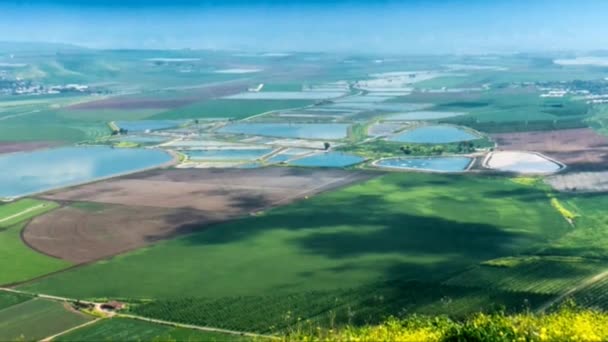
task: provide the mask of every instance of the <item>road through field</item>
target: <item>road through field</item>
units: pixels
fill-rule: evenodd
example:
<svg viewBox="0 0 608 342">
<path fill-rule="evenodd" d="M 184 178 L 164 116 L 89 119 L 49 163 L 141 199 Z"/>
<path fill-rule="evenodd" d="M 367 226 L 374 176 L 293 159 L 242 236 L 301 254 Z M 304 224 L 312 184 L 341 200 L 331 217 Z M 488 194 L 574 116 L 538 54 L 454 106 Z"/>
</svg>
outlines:
<svg viewBox="0 0 608 342">
<path fill-rule="evenodd" d="M 40 204 L 33 207 L 28 208 L 20 212 L 4 218 L 0 219 L 0 223 L 2 223 L 10 220 L 19 216 L 23 215 L 41 208 L 45 207 L 45 204 Z"/>
<path fill-rule="evenodd" d="M 256 338 L 270 339 L 277 340 L 282 338 L 275 336 L 258 334 L 254 333 L 238 331 L 203 326 L 184 324 L 161 320 L 144 317 L 135 315 L 125 314 L 117 314 L 116 317 L 129 318 L 163 325 L 167 325 L 180 328 L 192 329 L 209 332 L 214 332 Z"/>
<path fill-rule="evenodd" d="M 44 342 L 49 342 L 60 336 L 64 335 L 68 333 L 92 324 L 96 323 L 101 320 L 101 318 L 97 318 L 97 319 L 92 320 L 66 330 L 48 337 L 44 338 L 39 341 Z"/>
</svg>

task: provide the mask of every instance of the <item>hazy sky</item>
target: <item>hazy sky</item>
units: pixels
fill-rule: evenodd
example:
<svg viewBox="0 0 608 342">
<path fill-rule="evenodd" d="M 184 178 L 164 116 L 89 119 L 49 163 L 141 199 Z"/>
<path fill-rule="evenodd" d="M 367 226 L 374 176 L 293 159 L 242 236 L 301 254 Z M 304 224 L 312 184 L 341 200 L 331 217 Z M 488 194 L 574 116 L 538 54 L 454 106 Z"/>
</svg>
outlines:
<svg viewBox="0 0 608 342">
<path fill-rule="evenodd" d="M 103 0 L 49 0 L 45 1 L 0 1 L 0 41 L 36 41 L 72 43 L 92 47 L 111 48 L 199 48 L 280 51 L 333 51 L 394 53 L 451 53 L 512 52 L 548 50 L 595 50 L 608 48 L 608 0 L 465 0 L 371 1 L 241 0 L 192 1 L 184 0 L 163 1 Z"/>
</svg>

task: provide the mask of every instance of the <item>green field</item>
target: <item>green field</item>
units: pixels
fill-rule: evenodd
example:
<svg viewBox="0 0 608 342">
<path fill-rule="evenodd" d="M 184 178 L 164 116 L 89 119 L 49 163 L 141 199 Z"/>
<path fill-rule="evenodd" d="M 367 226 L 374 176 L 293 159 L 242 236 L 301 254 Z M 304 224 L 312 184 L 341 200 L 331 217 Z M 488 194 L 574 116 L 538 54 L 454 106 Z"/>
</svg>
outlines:
<svg viewBox="0 0 608 342">
<path fill-rule="evenodd" d="M 435 105 L 431 110 L 466 112 L 466 115 L 438 120 L 442 122 L 466 126 L 484 132 L 492 133 L 518 131 L 547 130 L 586 127 L 585 121 L 592 113 L 590 106 L 583 101 L 573 97 L 553 98 L 540 98 L 541 92 L 533 88 L 527 87 L 517 88 L 493 89 L 489 90 L 470 92 L 438 93 L 429 93 L 421 92 L 397 98 L 390 101 L 398 102 L 431 103 Z"/>
<path fill-rule="evenodd" d="M 32 299 L 32 296 L 11 292 L 4 291 L 0 291 L 0 310 L 1 310 L 6 308 Z"/>
<path fill-rule="evenodd" d="M 113 318 L 102 320 L 91 325 L 83 327 L 52 340 L 55 341 L 138 341 L 207 341 L 211 342 L 216 341 L 234 341 L 247 340 L 238 336 L 173 327 L 147 322 L 125 318 Z"/>
<path fill-rule="evenodd" d="M 27 340 L 39 340 L 61 332 L 84 323 L 92 319 L 92 317 L 71 311 L 65 307 L 63 303 L 53 301 L 38 299 L 34 299 L 29 301 L 0 310 L 0 340 L 4 341 Z"/>
<path fill-rule="evenodd" d="M 605 213 L 605 208 L 608 208 L 608 194 L 560 194 L 558 197 L 560 202 L 577 215 L 574 221 L 575 229 L 572 229 L 562 236 L 553 240 L 542 253 L 549 255 L 576 256 L 602 260 L 607 260 L 608 256 L 608 234 L 606 234 L 608 225 L 608 217 Z M 606 265 L 608 268 L 608 261 Z"/>
<path fill-rule="evenodd" d="M 218 298 L 232 296 L 275 294 L 340 289 L 394 278 L 429 282 L 442 281 L 474 264 L 494 258 L 533 252 L 545 246 L 549 240 L 567 233 L 571 228 L 551 206 L 543 191 L 504 179 L 480 176 L 458 176 L 407 173 L 392 174 L 341 190 L 321 195 L 300 203 L 277 209 L 258 217 L 226 223 L 200 233 L 183 237 L 88 266 L 56 275 L 25 286 L 28 291 L 48 293 L 82 298 L 91 297 L 161 298 L 183 296 Z"/>
<path fill-rule="evenodd" d="M 40 140 L 70 142 L 76 142 L 91 139 L 110 134 L 105 122 L 103 113 L 88 114 L 67 111 L 64 107 L 90 99 L 89 97 L 75 96 L 58 96 L 52 97 L 47 96 L 37 99 L 14 101 L 8 101 L 0 106 L 0 123 L 0 141 L 33 141 Z"/>
<path fill-rule="evenodd" d="M 315 101 L 301 100 L 243 100 L 221 99 L 209 100 L 160 113 L 150 117 L 153 119 L 180 119 L 203 118 L 227 118 L 240 119 L 259 114 L 274 110 L 296 108 L 313 104 Z"/>
<path fill-rule="evenodd" d="M 571 257 L 539 257 L 535 258 L 523 257 L 514 264 L 506 266 L 487 263 L 474 267 L 444 282 L 449 285 L 500 289 L 506 291 L 514 291 L 556 295 L 562 293 L 604 270 L 608 264 L 597 260 Z"/>
<path fill-rule="evenodd" d="M 13 203 L 0 205 L 0 270 L 0 284 L 7 284 L 26 280 L 41 275 L 64 268 L 70 265 L 68 262 L 53 258 L 39 253 L 31 249 L 23 243 L 21 236 L 21 232 L 30 218 L 52 210 L 58 207 L 57 203 L 30 199 L 23 199 Z"/>
<path fill-rule="evenodd" d="M 263 333 L 281 333 L 299 328 L 340 326 L 350 324 L 360 325 L 378 323 L 389 317 L 402 317 L 414 312 L 420 314 L 445 314 L 457 318 L 462 318 L 479 311 L 491 312 L 505 308 L 509 311 L 518 311 L 536 306 L 548 300 L 552 296 L 522 292 L 489 290 L 485 288 L 473 288 L 406 281 L 388 281 L 350 288 L 344 288 L 335 290 L 302 292 L 285 295 L 274 295 L 227 297 L 216 299 L 187 297 L 189 298 L 159 300 L 135 306 L 131 309 L 135 314 L 161 319 L 191 324 L 219 327 L 239 331 L 251 331 Z"/>
</svg>

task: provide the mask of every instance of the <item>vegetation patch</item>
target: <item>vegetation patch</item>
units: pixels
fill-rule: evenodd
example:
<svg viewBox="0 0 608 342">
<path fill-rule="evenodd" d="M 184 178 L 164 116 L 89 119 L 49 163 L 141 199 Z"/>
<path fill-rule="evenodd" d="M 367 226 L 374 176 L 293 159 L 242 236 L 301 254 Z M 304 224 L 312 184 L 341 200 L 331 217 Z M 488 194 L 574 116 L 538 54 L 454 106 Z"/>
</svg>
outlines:
<svg viewBox="0 0 608 342">
<path fill-rule="evenodd" d="M 174 109 L 154 115 L 150 119 L 178 119 L 201 118 L 228 118 L 239 119 L 275 110 L 297 108 L 313 104 L 315 101 L 305 100 L 244 100 L 222 99 L 213 99 Z"/>
<path fill-rule="evenodd" d="M 11 306 L 27 301 L 33 298 L 33 296 L 12 292 L 4 291 L 0 291 L 0 310 L 4 309 Z"/>
<path fill-rule="evenodd" d="M 586 279 L 602 271 L 606 265 L 600 261 L 580 258 L 557 257 L 523 257 L 492 260 L 485 262 L 449 279 L 444 283 L 451 285 L 501 289 L 505 291 L 517 291 L 546 294 L 559 294 L 577 285 Z"/>
<path fill-rule="evenodd" d="M 69 304 L 58 302 L 39 299 L 34 299 L 29 301 L 0 310 L 0 340 L 6 341 L 27 340 L 40 340 L 84 323 L 93 318 L 77 312 L 65 307 Z"/>
<path fill-rule="evenodd" d="M 21 233 L 30 218 L 52 210 L 58 207 L 57 203 L 46 201 L 42 201 L 30 199 L 23 199 L 16 202 L 5 204 L 0 206 L 0 270 L 0 284 L 7 284 L 22 281 L 60 269 L 69 266 L 69 263 L 41 254 L 29 248 L 21 239 Z"/>
<path fill-rule="evenodd" d="M 570 222 L 572 222 L 578 215 L 575 213 L 566 208 L 557 198 L 551 196 L 550 200 L 551 206 L 557 210 L 564 218 Z"/>
<path fill-rule="evenodd" d="M 390 281 L 363 286 L 329 291 L 316 291 L 277 295 L 226 297 L 218 299 L 202 298 L 165 299 L 132 306 L 134 313 L 149 317 L 177 322 L 265 333 L 278 333 L 311 326 L 330 327 L 379 323 L 390 316 L 403 317 L 413 312 L 432 314 L 441 314 L 461 318 L 478 311 L 481 302 L 492 303 L 485 307 L 488 313 L 508 306 L 511 311 L 518 311 L 533 307 L 549 299 L 549 296 L 528 293 L 508 292 L 424 283 L 412 281 Z"/>
<path fill-rule="evenodd" d="M 60 336 L 52 341 L 114 341 L 118 342 L 127 341 L 207 341 L 211 342 L 216 341 L 242 341 L 249 340 L 236 335 L 231 335 L 190 329 L 180 328 L 132 319 L 131 318 L 116 318 L 104 319 L 96 323 L 78 329 Z"/>
<path fill-rule="evenodd" d="M 544 314 L 536 314 L 529 312 L 510 315 L 502 313 L 487 314 L 479 313 L 463 321 L 455 321 L 445 317 L 413 316 L 403 319 L 390 318 L 381 324 L 361 327 L 352 326 L 341 329 L 302 329 L 293 331 L 285 340 L 301 341 L 418 341 L 422 342 L 433 341 L 589 341 L 602 341 L 608 339 L 608 315 L 604 312 L 592 310 L 585 310 L 569 307 L 563 307 L 555 312 Z"/>
<path fill-rule="evenodd" d="M 276 295 L 314 291 L 330 291 L 376 283 L 396 278 L 431 283 L 440 282 L 485 260 L 519 254 L 546 246 L 548 241 L 571 231 L 571 227 L 550 206 L 543 191 L 514 183 L 505 178 L 480 176 L 402 173 L 393 173 L 357 185 L 306 199 L 292 205 L 266 211 L 261 215 L 226 223 L 132 253 L 51 276 L 22 287 L 30 291 L 84 298 L 90 297 L 131 298 L 179 298 L 188 297 L 218 299 L 225 297 Z M 181 279 L 174 282 L 166 279 Z"/>
</svg>

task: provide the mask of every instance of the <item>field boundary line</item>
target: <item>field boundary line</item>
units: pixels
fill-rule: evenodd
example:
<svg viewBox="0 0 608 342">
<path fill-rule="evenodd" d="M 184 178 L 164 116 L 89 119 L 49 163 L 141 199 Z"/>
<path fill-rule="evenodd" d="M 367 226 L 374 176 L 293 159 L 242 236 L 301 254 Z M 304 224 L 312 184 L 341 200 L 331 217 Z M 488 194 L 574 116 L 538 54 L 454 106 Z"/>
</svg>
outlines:
<svg viewBox="0 0 608 342">
<path fill-rule="evenodd" d="M 555 304 L 559 303 L 567 297 L 581 290 L 585 289 L 598 282 L 608 277 L 608 270 L 604 271 L 582 281 L 582 282 L 566 291 L 554 298 L 548 301 L 539 307 L 536 311 L 537 312 L 541 313 L 545 311 Z"/>
<path fill-rule="evenodd" d="M 280 340 L 280 337 L 276 336 L 260 334 L 248 332 L 225 329 L 205 326 L 194 325 L 179 323 L 157 319 L 140 316 L 136 315 L 126 314 L 117 313 L 114 317 L 129 318 L 153 323 L 165 325 L 182 328 L 198 330 L 202 331 L 223 333 L 227 334 L 259 338 L 264 338 L 276 340 Z"/>
<path fill-rule="evenodd" d="M 20 212 L 4 218 L 0 219 L 0 223 L 11 220 L 12 219 L 28 213 L 35 210 L 42 208 L 46 206 L 46 204 L 38 204 L 38 205 L 31 207 L 28 208 Z"/>
<path fill-rule="evenodd" d="M 97 318 L 90 321 L 88 321 L 80 325 L 73 327 L 61 332 L 51 336 L 45 338 L 40 340 L 42 342 L 48 342 L 58 337 L 66 334 L 73 331 L 98 322 L 99 321 L 103 319 L 101 318 Z"/>
</svg>

